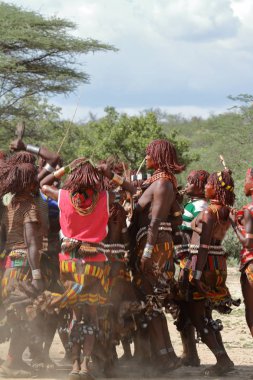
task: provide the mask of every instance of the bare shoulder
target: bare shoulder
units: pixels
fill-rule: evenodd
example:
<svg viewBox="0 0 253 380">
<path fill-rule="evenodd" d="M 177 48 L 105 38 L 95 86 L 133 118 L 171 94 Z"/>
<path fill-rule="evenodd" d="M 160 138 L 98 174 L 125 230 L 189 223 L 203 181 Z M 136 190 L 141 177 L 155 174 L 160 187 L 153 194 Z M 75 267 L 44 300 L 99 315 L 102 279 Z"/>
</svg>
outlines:
<svg viewBox="0 0 253 380">
<path fill-rule="evenodd" d="M 154 182 L 151 186 L 153 186 L 154 191 L 159 192 L 165 192 L 163 191 L 170 192 L 174 192 L 174 190 L 172 182 L 167 180 L 167 179 L 162 178 Z"/>
<path fill-rule="evenodd" d="M 200 213 L 200 216 L 201 220 L 207 223 L 207 222 L 214 223 L 216 221 L 217 217 L 217 216 L 213 211 L 208 208 L 208 209 L 205 210 Z"/>
</svg>

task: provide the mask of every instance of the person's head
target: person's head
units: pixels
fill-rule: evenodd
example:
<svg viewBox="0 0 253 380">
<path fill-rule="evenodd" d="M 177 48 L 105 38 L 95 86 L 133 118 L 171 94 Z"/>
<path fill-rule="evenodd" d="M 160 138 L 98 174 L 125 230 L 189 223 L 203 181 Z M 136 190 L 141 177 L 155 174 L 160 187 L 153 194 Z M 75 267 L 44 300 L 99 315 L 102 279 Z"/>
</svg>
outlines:
<svg viewBox="0 0 253 380">
<path fill-rule="evenodd" d="M 38 173 L 37 169 L 34 164 L 28 163 L 22 163 L 18 165 L 7 165 L 8 170 L 4 171 L 0 179 L 0 197 L 8 193 L 11 193 L 16 195 L 21 194 L 27 194 L 38 191 L 38 181 L 37 177 Z"/>
<path fill-rule="evenodd" d="M 162 139 L 158 139 L 153 141 L 147 146 L 146 151 L 146 165 L 147 169 L 159 169 L 163 170 L 167 172 L 175 173 L 179 173 L 184 170 L 184 165 L 180 165 L 178 161 L 177 156 L 176 150 L 173 144 L 168 140 Z"/>
<path fill-rule="evenodd" d="M 234 182 L 231 174 L 232 174 L 230 170 L 224 170 L 224 171 L 212 173 L 209 177 L 206 184 L 205 189 L 205 194 L 206 198 L 218 200 L 223 205 L 233 206 L 235 200 L 234 187 Z"/>
<path fill-rule="evenodd" d="M 63 189 L 68 190 L 72 193 L 81 193 L 89 189 L 99 193 L 103 188 L 103 182 L 102 177 L 100 173 L 97 168 L 92 165 L 90 161 L 84 158 L 77 158 L 71 165 L 71 171 L 68 176 L 64 184 Z"/>
<path fill-rule="evenodd" d="M 194 170 L 189 173 L 189 174 L 187 178 L 187 184 L 185 189 L 185 193 L 190 196 L 203 197 L 205 193 L 205 185 L 206 185 L 209 174 L 207 171 L 203 170 Z"/>
<path fill-rule="evenodd" d="M 244 192 L 246 196 L 251 196 L 253 193 L 253 168 L 249 168 L 246 173 L 246 175 L 244 185 Z"/>
<path fill-rule="evenodd" d="M 36 161 L 36 157 L 31 153 L 24 151 L 20 151 L 12 154 L 6 159 L 7 163 L 11 166 L 13 166 L 24 163 L 29 163 L 34 165 Z"/>
</svg>

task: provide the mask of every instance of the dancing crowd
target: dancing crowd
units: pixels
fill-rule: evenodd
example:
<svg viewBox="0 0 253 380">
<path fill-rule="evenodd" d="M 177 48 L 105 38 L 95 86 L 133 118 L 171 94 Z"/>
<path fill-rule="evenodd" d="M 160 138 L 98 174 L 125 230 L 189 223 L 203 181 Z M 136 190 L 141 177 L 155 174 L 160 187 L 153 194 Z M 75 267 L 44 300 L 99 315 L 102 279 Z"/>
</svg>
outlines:
<svg viewBox="0 0 253 380">
<path fill-rule="evenodd" d="M 250 331 L 253 336 L 253 202 L 238 210 L 232 208 L 235 200 L 234 183 L 231 171 L 225 167 L 211 174 L 204 170 L 194 170 L 188 174 L 186 187 L 182 189 L 177 184 L 176 175 L 186 169 L 179 163 L 174 145 L 168 140 L 154 140 L 146 148 L 146 170 L 131 171 L 128 164 L 111 157 L 95 164 L 88 158 L 79 158 L 64 166 L 60 155 L 46 148 L 27 144 L 21 138 L 11 142 L 9 155 L 0 151 L 0 273 L 1 287 L 0 310 L 0 344 L 9 341 L 8 355 L 1 367 L 1 373 L 6 377 L 30 377 L 55 366 L 48 354 L 57 330 L 65 353 L 65 360 L 73 364 L 68 380 L 90 380 L 94 378 L 94 366 L 106 377 L 114 377 L 119 360 L 136 361 L 155 376 L 161 376 L 181 366 L 201 366 L 195 341 L 201 340 L 216 358 L 216 365 L 205 369 L 204 375 L 215 376 L 226 374 L 235 368 L 225 349 L 221 335 L 222 321 L 212 316 L 214 310 L 226 315 L 241 303 L 233 299 L 226 284 L 228 252 L 223 251 L 222 241 L 231 225 L 242 245 L 240 256 L 241 286 L 245 304 L 245 316 Z M 168 313 L 172 315 L 181 338 L 183 351 L 180 359 L 176 354 L 171 340 L 166 317 Z M 253 195 L 253 169 L 247 169 L 244 192 L 248 197 Z M 22 359 L 25 349 L 30 353 L 30 365 Z M 121 343 L 124 355 L 118 359 L 117 347 Z"/>
</svg>

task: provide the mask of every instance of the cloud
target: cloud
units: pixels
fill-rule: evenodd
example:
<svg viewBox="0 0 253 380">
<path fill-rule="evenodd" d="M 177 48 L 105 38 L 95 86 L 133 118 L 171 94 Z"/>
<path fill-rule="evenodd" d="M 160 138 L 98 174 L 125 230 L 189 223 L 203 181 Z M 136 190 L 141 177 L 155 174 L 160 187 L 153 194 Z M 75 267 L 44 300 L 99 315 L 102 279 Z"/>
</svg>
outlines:
<svg viewBox="0 0 253 380">
<path fill-rule="evenodd" d="M 168 107 L 180 107 L 187 112 L 186 106 L 202 109 L 225 107 L 228 94 L 252 93 L 251 84 L 253 80 L 253 4 L 251 0 L 113 0 L 16 0 L 16 4 L 36 10 L 47 16 L 55 16 L 73 20 L 78 26 L 76 35 L 95 38 L 104 42 L 111 43 L 120 49 L 118 53 L 98 53 L 82 57 L 80 61 L 86 71 L 90 74 L 92 84 L 80 87 L 77 92 L 86 106 L 91 109 L 102 109 L 108 104 L 124 109 L 138 109 L 162 105 Z M 68 103 L 76 104 L 75 96 L 69 96 Z"/>
</svg>

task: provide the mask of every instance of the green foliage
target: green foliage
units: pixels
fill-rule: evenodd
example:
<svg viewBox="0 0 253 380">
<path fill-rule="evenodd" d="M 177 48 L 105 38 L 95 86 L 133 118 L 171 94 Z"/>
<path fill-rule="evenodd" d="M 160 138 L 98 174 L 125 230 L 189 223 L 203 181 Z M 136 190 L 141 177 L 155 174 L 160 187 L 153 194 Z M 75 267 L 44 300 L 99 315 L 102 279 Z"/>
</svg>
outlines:
<svg viewBox="0 0 253 380">
<path fill-rule="evenodd" d="M 173 119 L 172 124 L 170 118 L 164 125 L 164 131 L 170 131 L 173 127 L 179 135 L 188 140 L 190 151 L 192 155 L 197 154 L 199 158 L 198 162 L 191 162 L 187 168 L 188 170 L 195 169 L 204 169 L 209 171 L 210 173 L 222 169 L 219 158 L 220 153 L 224 156 L 227 166 L 232 169 L 234 178 L 238 180 L 244 179 L 245 173 L 248 166 L 252 165 L 252 153 L 253 129 L 251 124 L 245 122 L 244 114 L 230 111 L 226 113 L 215 116 L 211 116 L 206 120 L 199 118 L 193 118 L 189 120 L 183 119 Z"/>
<path fill-rule="evenodd" d="M 17 6 L 1 2 L 0 5 L 0 111 L 1 117 L 7 118 L 11 115 L 20 115 L 20 100 L 37 94 L 50 94 L 67 93 L 71 92 L 81 83 L 87 83 L 89 79 L 89 75 L 82 70 L 78 70 L 76 57 L 81 54 L 86 54 L 90 52 L 116 50 L 113 46 L 105 44 L 93 39 L 83 39 L 75 37 L 70 32 L 76 28 L 75 24 L 66 20 L 53 17 L 48 19 L 37 13 L 31 11 L 27 11 Z"/>
<path fill-rule="evenodd" d="M 131 167 L 137 169 L 145 156 L 145 149 L 152 140 L 160 138 L 169 138 L 175 145 L 179 154 L 179 158 L 186 164 L 190 162 L 194 159 L 189 153 L 189 145 L 186 139 L 178 136 L 176 131 L 166 135 L 163 131 L 162 125 L 158 122 L 156 114 L 150 111 L 137 116 L 129 116 L 124 113 L 120 114 L 112 106 L 105 109 L 106 115 L 98 120 L 92 120 L 84 126 L 83 131 L 84 135 L 78 150 L 79 154 L 89 157 L 96 161 L 111 156 L 115 157 L 129 163 Z"/>
</svg>

